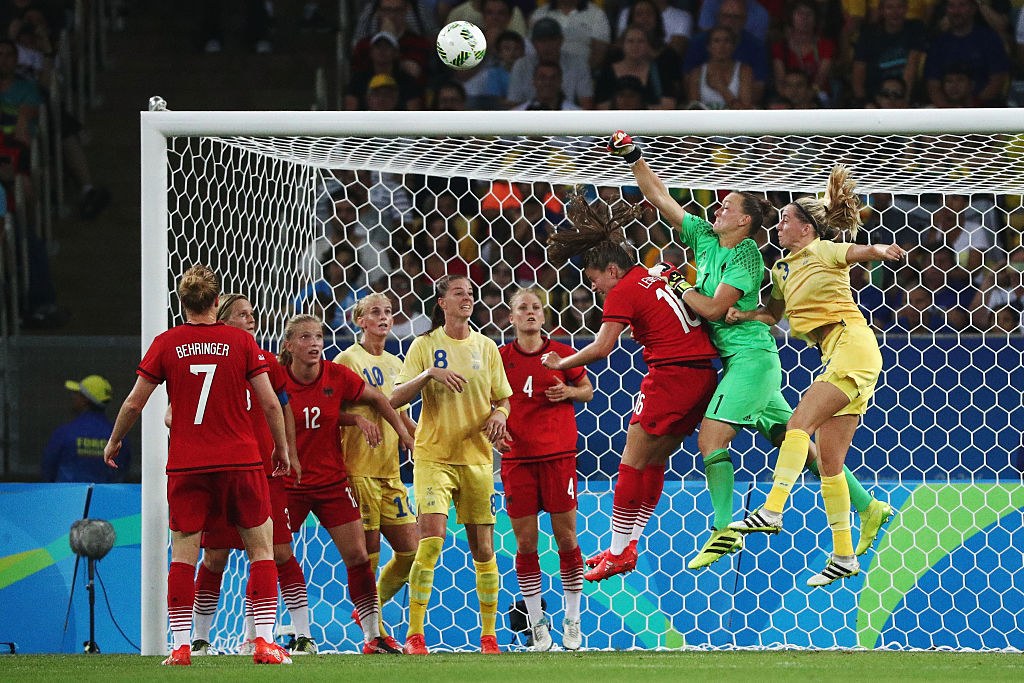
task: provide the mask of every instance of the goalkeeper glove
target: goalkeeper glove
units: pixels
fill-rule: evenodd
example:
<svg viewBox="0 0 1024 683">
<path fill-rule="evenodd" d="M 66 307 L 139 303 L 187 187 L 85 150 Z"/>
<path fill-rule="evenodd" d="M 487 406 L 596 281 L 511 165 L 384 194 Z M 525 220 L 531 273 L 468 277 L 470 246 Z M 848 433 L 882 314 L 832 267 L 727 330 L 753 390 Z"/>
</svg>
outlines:
<svg viewBox="0 0 1024 683">
<path fill-rule="evenodd" d="M 610 153 L 616 156 L 623 158 L 627 163 L 632 164 L 642 158 L 642 154 L 640 146 L 632 141 L 632 137 L 620 129 L 611 135 L 607 148 Z"/>
<path fill-rule="evenodd" d="M 683 271 L 670 262 L 662 262 L 648 270 L 649 274 L 659 278 L 666 282 L 667 286 L 680 300 L 686 290 L 693 287 L 686 279 Z"/>
</svg>

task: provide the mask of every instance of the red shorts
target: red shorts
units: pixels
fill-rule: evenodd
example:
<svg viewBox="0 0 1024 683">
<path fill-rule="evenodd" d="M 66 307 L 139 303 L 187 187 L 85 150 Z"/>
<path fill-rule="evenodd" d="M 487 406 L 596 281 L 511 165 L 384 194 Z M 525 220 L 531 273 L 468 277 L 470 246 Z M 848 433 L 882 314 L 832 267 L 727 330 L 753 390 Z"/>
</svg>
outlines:
<svg viewBox="0 0 1024 683">
<path fill-rule="evenodd" d="M 271 516 L 273 523 L 273 541 L 275 545 L 291 543 L 291 533 L 288 518 L 288 498 L 283 479 L 279 477 L 271 478 L 267 478 L 269 488 L 271 511 Z M 221 549 L 226 548 L 243 549 L 244 545 L 236 527 L 229 524 L 222 518 L 213 522 L 203 533 L 201 543 L 202 547 Z"/>
<path fill-rule="evenodd" d="M 541 461 L 501 460 L 501 477 L 504 489 L 506 513 L 512 518 L 517 518 L 536 515 L 542 510 L 552 513 L 561 513 L 577 509 L 577 474 L 575 457 L 560 457 L 556 459 Z"/>
<path fill-rule="evenodd" d="M 641 383 L 640 391 L 635 403 L 630 425 L 637 424 L 650 435 L 659 436 L 663 435 L 686 436 L 692 434 L 702 419 L 717 385 L 717 371 L 712 367 L 692 367 L 681 365 L 668 365 L 651 368 Z"/>
<path fill-rule="evenodd" d="M 354 489 L 347 478 L 341 482 L 312 491 L 300 489 L 288 490 L 288 508 L 292 532 L 298 531 L 304 523 L 310 511 L 314 513 L 323 527 L 328 529 L 362 519 Z"/>
<path fill-rule="evenodd" d="M 201 532 L 219 520 L 224 520 L 231 525 L 249 528 L 260 526 L 271 516 L 270 497 L 265 472 L 261 469 L 168 475 L 167 495 L 169 508 L 169 526 L 172 531 L 187 533 Z"/>
</svg>

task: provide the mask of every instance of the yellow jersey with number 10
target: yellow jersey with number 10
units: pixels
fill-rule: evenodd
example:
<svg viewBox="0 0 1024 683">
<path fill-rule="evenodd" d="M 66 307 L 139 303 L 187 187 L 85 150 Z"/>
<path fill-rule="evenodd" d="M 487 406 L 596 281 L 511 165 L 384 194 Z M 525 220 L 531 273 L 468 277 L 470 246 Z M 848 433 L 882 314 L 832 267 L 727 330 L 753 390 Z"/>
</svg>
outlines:
<svg viewBox="0 0 1024 683">
<path fill-rule="evenodd" d="M 347 470 L 351 476 L 382 478 L 399 477 L 399 441 L 397 432 L 377 411 L 367 405 L 351 405 L 343 406 L 343 411 L 360 415 L 379 427 L 382 434 L 382 443 L 376 447 L 369 447 L 361 430 L 355 426 L 344 427 L 341 432 L 342 450 Z M 402 367 L 402 360 L 384 350 L 381 356 L 372 355 L 357 342 L 335 357 L 335 362 L 346 366 L 361 377 L 371 386 L 379 390 L 386 396 L 390 396 Z"/>
<path fill-rule="evenodd" d="M 789 321 L 792 335 L 802 339 L 813 345 L 807 335 L 821 326 L 842 321 L 848 324 L 867 325 L 866 320 L 853 298 L 846 255 L 852 244 L 816 239 L 804 248 L 777 261 L 771 270 L 773 283 L 771 298 L 785 300 L 784 315 Z"/>
</svg>

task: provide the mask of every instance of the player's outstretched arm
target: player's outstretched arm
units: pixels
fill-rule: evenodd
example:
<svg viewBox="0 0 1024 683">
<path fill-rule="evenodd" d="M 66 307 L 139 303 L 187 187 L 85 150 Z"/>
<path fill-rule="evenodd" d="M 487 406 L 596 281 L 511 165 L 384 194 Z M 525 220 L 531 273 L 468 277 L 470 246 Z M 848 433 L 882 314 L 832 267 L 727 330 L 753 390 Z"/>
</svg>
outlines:
<svg viewBox="0 0 1024 683">
<path fill-rule="evenodd" d="M 104 462 L 110 467 L 117 470 L 118 466 L 115 460 L 120 450 L 125 436 L 138 419 L 142 411 L 157 385 L 139 376 L 132 390 L 125 399 L 117 415 L 112 432 L 104 449 Z"/>
<path fill-rule="evenodd" d="M 366 385 L 360 397 L 360 402 L 370 405 L 394 428 L 399 437 L 401 446 L 410 452 L 414 446 L 414 441 L 407 429 L 405 424 L 386 396 L 376 388 Z"/>
<path fill-rule="evenodd" d="M 626 326 L 622 323 L 612 322 L 603 322 L 597 334 L 592 342 L 572 355 L 563 358 L 554 352 L 549 352 L 542 357 L 542 365 L 548 368 L 558 370 L 565 370 L 586 365 L 594 361 L 606 358 L 616 346 L 619 337 Z"/>
<path fill-rule="evenodd" d="M 646 200 L 656 207 L 666 222 L 677 227 L 681 224 L 687 212 L 672 198 L 663 182 L 654 172 L 643 158 L 640 146 L 634 142 L 628 134 L 620 130 L 612 134 L 607 147 L 610 153 L 623 159 L 628 163 L 640 189 Z"/>
<path fill-rule="evenodd" d="M 861 245 L 857 244 L 852 244 L 848 250 L 846 256 L 847 264 L 861 263 L 873 261 L 896 261 L 902 259 L 908 254 L 903 248 L 896 244 Z"/>
<path fill-rule="evenodd" d="M 250 382 L 258 402 L 265 416 L 273 437 L 275 445 L 273 459 L 275 464 L 274 475 L 278 476 L 286 474 L 290 467 L 289 446 L 280 399 L 273 389 L 267 374 L 263 372 L 253 377 Z"/>
</svg>

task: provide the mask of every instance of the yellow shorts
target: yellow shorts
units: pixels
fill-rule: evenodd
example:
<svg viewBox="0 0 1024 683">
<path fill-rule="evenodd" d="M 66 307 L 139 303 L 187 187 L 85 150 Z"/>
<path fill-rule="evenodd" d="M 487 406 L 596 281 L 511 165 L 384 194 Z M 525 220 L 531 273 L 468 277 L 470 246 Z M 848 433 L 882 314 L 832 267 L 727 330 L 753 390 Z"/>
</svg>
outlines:
<svg viewBox="0 0 1024 683">
<path fill-rule="evenodd" d="M 836 328 L 824 339 L 820 347 L 822 355 L 822 369 L 813 381 L 829 383 L 841 390 L 850 400 L 849 404 L 835 414 L 839 416 L 844 415 L 862 415 L 867 411 L 868 405 L 881 371 L 882 359 L 874 332 L 866 325 L 844 325 Z"/>
<path fill-rule="evenodd" d="M 383 526 L 417 523 L 416 517 L 410 506 L 406 488 L 400 478 L 383 478 L 350 476 L 350 481 L 356 493 L 364 529 L 368 531 L 376 530 Z"/>
<path fill-rule="evenodd" d="M 492 465 L 453 465 L 436 462 L 415 460 L 414 465 L 414 496 L 417 514 L 441 514 L 448 515 L 450 506 L 454 502 L 457 514 L 456 521 L 461 524 L 495 524 L 496 500 Z"/>
</svg>

